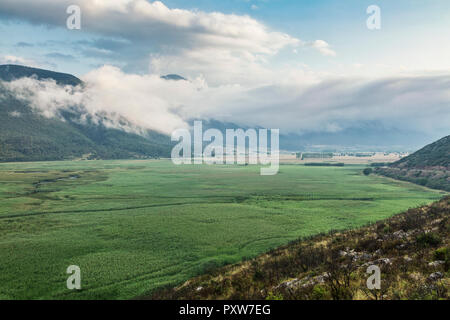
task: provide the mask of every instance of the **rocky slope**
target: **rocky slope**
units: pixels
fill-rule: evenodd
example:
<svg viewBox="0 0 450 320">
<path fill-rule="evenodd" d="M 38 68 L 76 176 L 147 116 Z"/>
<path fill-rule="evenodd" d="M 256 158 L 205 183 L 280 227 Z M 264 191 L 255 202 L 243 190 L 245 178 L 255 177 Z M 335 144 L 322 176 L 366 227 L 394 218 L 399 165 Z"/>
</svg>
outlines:
<svg viewBox="0 0 450 320">
<path fill-rule="evenodd" d="M 421 208 L 413 209 L 376 224 L 355 230 L 321 235 L 295 242 L 240 264 L 228 266 L 191 280 L 176 288 L 160 291 L 147 298 L 158 299 L 298 299 L 302 300 L 333 299 L 449 299 L 450 272 L 450 196 L 438 202 Z M 367 267 L 375 265 L 381 268 L 381 290 L 369 290 L 367 286 Z"/>
</svg>

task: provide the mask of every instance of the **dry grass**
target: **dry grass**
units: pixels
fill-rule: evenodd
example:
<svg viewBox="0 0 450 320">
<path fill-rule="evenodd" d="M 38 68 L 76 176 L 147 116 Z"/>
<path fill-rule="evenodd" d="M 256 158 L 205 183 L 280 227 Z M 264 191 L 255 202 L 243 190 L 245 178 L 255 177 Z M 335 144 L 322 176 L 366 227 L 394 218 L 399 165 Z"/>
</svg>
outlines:
<svg viewBox="0 0 450 320">
<path fill-rule="evenodd" d="M 450 196 L 431 205 L 411 210 L 375 224 L 355 230 L 318 236 L 292 243 L 240 264 L 229 266 L 200 277 L 193 279 L 174 289 L 162 290 L 149 298 L 156 299 L 302 299 L 358 299 L 449 299 L 450 234 Z M 381 290 L 368 290 L 366 283 L 368 275 L 366 273 L 367 265 L 377 264 L 381 269 L 382 275 Z"/>
</svg>

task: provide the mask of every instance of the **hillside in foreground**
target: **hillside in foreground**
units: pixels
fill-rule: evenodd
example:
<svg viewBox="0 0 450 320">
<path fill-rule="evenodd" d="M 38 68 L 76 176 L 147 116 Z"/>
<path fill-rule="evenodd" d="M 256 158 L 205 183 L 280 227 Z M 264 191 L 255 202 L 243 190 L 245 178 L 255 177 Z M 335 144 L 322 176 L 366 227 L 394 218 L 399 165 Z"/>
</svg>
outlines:
<svg viewBox="0 0 450 320">
<path fill-rule="evenodd" d="M 298 299 L 302 300 L 333 299 L 449 299 L 450 268 L 450 196 L 432 205 L 414 209 L 367 227 L 344 232 L 318 235 L 308 239 L 299 241 L 269 252 L 249 261 L 223 268 L 193 279 L 174 289 L 169 289 L 155 293 L 151 299 Z M 378 265 L 381 270 L 381 290 L 367 290 L 366 280 L 370 275 L 366 272 L 369 265 Z"/>
<path fill-rule="evenodd" d="M 409 156 L 402 159 L 392 164 L 388 167 L 376 169 L 376 173 L 396 179 L 408 181 L 431 188 L 450 191 L 450 136 L 447 136 L 425 147 Z"/>
</svg>

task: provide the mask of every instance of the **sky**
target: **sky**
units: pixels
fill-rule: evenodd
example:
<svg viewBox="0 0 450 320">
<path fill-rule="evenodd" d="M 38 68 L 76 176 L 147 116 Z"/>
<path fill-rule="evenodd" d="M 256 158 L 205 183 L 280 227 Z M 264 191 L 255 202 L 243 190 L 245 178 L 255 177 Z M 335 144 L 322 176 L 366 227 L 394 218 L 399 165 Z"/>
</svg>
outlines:
<svg viewBox="0 0 450 320">
<path fill-rule="evenodd" d="M 126 116 L 140 126 L 168 133 L 185 124 L 188 118 L 201 117 L 280 129 L 286 132 L 341 131 L 367 121 L 379 123 L 387 128 L 425 133 L 433 138 L 448 134 L 450 122 L 450 2 L 446 0 L 335 0 L 232 0 L 226 1 L 198 0 L 192 1 L 98 0 L 1 0 L 0 5 L 0 63 L 22 64 L 74 74 L 90 84 L 81 95 L 72 95 L 46 84 L 47 96 L 37 92 L 31 98 L 39 110 L 54 109 L 53 101 L 60 99 L 85 104 L 93 113 L 103 109 Z M 69 30 L 66 26 L 67 6 L 77 4 L 81 10 L 81 30 Z M 371 4 L 380 7 L 380 29 L 370 30 L 365 23 L 370 15 L 366 10 Z M 178 74 L 190 80 L 182 83 L 162 80 L 158 76 L 172 73 Z M 14 86 L 16 91 L 33 84 L 25 81 Z"/>
</svg>

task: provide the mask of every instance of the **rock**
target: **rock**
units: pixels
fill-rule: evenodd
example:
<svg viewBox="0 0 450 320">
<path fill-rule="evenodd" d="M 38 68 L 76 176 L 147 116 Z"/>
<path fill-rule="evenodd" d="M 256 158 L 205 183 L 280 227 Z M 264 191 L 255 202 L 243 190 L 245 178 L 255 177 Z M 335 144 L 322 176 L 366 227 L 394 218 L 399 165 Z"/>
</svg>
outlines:
<svg viewBox="0 0 450 320">
<path fill-rule="evenodd" d="M 284 290 L 288 289 L 289 290 L 293 290 L 301 287 L 302 288 L 313 286 L 319 283 L 324 283 L 328 277 L 329 276 L 327 272 L 326 272 L 321 275 L 315 277 L 307 276 L 301 279 L 295 278 L 295 279 L 284 282 L 275 287 L 274 288 L 274 289 L 279 290 Z"/>
<path fill-rule="evenodd" d="M 376 259 L 376 263 L 379 263 L 387 265 L 391 265 L 392 263 L 390 259 L 388 258 L 381 258 L 377 260 Z"/>
<path fill-rule="evenodd" d="M 439 260 L 435 261 L 428 263 L 428 266 L 435 267 L 439 267 L 437 266 L 441 265 L 445 263 L 445 261 L 444 261 Z"/>
<path fill-rule="evenodd" d="M 431 274 L 430 274 L 428 278 L 428 280 L 432 281 L 436 281 L 443 278 L 444 276 L 442 272 L 435 272 Z"/>
<path fill-rule="evenodd" d="M 345 248 L 347 249 L 345 250 L 341 250 L 339 251 L 339 255 L 342 257 L 348 256 L 353 257 L 358 254 L 357 253 L 357 251 L 356 253 L 354 249 Z"/>
<path fill-rule="evenodd" d="M 405 262 L 409 262 L 413 261 L 413 259 L 407 256 L 403 258 Z"/>
<path fill-rule="evenodd" d="M 371 258 L 372 257 L 370 254 L 363 252 L 358 252 L 354 250 L 355 249 L 349 250 L 348 247 L 346 251 L 342 250 L 338 254 L 342 257 L 351 257 L 353 261 L 357 261 L 361 259 L 365 259 L 366 260 Z"/>
<path fill-rule="evenodd" d="M 373 257 L 372 256 L 372 255 L 368 253 L 364 253 L 361 255 L 361 259 L 363 259 L 367 260 Z"/>
<path fill-rule="evenodd" d="M 376 259 L 378 260 L 368 262 L 362 265 L 362 267 L 367 267 L 373 265 L 378 265 L 376 266 L 385 265 L 391 265 L 392 263 L 390 259 L 388 258 L 379 258 L 381 259 Z"/>
<path fill-rule="evenodd" d="M 397 231 L 392 234 L 394 238 L 399 239 L 404 239 L 408 237 L 408 233 L 407 233 L 402 230 L 398 230 L 400 231 Z"/>
<path fill-rule="evenodd" d="M 325 281 L 329 276 L 330 275 L 326 272 L 322 273 L 324 274 L 314 277 L 313 279 L 315 283 L 324 283 Z"/>
<path fill-rule="evenodd" d="M 311 278 L 313 279 L 307 279 L 309 280 L 303 283 L 302 283 L 301 287 L 304 288 L 308 287 L 313 286 L 319 283 L 324 283 L 329 276 L 330 275 L 326 272 L 322 273 L 324 274 Z"/>
<path fill-rule="evenodd" d="M 293 289 L 297 288 L 300 284 L 301 280 L 297 278 L 295 278 L 295 279 L 284 282 L 275 287 L 275 289 Z"/>
<path fill-rule="evenodd" d="M 420 273 L 414 272 L 409 274 L 409 278 L 415 281 L 420 281 L 422 278 Z"/>
</svg>

